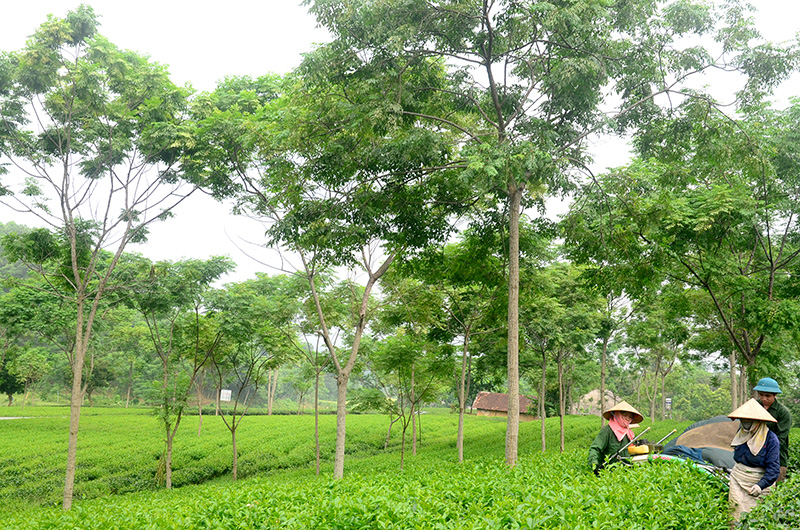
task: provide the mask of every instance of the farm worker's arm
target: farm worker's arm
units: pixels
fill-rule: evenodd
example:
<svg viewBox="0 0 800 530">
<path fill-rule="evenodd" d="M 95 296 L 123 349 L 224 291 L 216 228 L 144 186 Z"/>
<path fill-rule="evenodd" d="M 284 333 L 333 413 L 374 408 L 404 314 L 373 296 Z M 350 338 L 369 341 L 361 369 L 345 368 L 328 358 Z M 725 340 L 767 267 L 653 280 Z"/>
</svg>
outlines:
<svg viewBox="0 0 800 530">
<path fill-rule="evenodd" d="M 780 472 L 779 451 L 780 444 L 775 434 L 769 431 L 765 445 L 766 455 L 766 461 L 765 472 L 758 484 L 762 490 L 774 484 L 778 477 Z"/>
<path fill-rule="evenodd" d="M 588 462 L 591 467 L 596 470 L 603 464 L 608 451 L 609 443 L 609 436 L 613 434 L 611 430 L 608 426 L 604 426 L 600 431 L 592 443 L 589 449 Z"/>
</svg>

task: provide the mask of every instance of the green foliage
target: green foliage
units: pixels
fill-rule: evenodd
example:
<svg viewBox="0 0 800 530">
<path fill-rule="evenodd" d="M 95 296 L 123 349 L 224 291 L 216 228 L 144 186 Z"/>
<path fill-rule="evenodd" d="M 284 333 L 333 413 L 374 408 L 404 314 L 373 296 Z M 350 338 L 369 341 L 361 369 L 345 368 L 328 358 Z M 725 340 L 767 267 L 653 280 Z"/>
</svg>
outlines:
<svg viewBox="0 0 800 530">
<path fill-rule="evenodd" d="M 789 438 L 790 442 L 790 448 L 788 466 L 788 472 L 791 474 L 795 474 L 800 475 L 800 427 L 794 427 L 790 432 Z M 797 423 L 797 416 L 793 416 L 793 420 Z"/>
<path fill-rule="evenodd" d="M 83 177 L 93 179 L 103 176 L 128 159 L 139 156 L 147 163 L 163 162 L 168 165 L 174 163 L 176 150 L 181 141 L 181 125 L 178 118 L 186 103 L 187 92 L 169 82 L 165 68 L 132 52 L 120 50 L 96 33 L 97 18 L 90 6 L 80 6 L 62 19 L 51 16 L 28 41 L 26 49 L 3 57 L 3 86 L 6 97 L 3 101 L 3 133 L 0 139 L 0 152 L 11 157 L 26 158 L 43 164 L 35 180 L 47 184 L 46 165 L 62 156 L 76 156 L 76 165 Z M 30 102 L 50 119 L 42 130 L 26 129 L 26 125 L 35 124 L 26 105 Z M 38 198 L 39 193 L 27 193 Z M 32 192 L 39 186 L 29 187 Z"/>
<path fill-rule="evenodd" d="M 2 243 L 0 243 L 0 278 L 4 281 L 9 278 L 22 279 L 26 277 L 28 273 L 27 269 L 23 263 L 18 261 L 9 260 L 3 251 Z M 24 226 L 12 222 L 7 223 L 0 223 L 0 242 L 7 234 L 13 234 L 26 232 L 30 229 Z"/>
<path fill-rule="evenodd" d="M 653 120 L 638 133 L 635 142 L 640 156 L 626 167 L 615 169 L 586 187 L 564 222 L 572 259 L 605 269 L 626 291 L 636 293 L 657 290 L 665 278 L 686 290 L 697 325 L 710 331 L 724 330 L 728 340 L 733 344 L 743 365 L 752 366 L 760 355 L 780 351 L 785 335 L 795 329 L 800 313 L 789 279 L 796 267 L 799 226 L 795 214 L 800 203 L 794 164 L 776 153 L 787 153 L 796 140 L 792 125 L 797 109 L 780 112 L 763 109 L 736 122 L 720 114 L 714 105 L 704 100 L 691 99 L 682 104 L 671 116 Z"/>
<path fill-rule="evenodd" d="M 48 353 L 46 349 L 41 347 L 26 347 L 18 354 L 6 365 L 10 372 L 27 387 L 30 385 L 35 385 L 51 368 L 48 358 Z"/>
<path fill-rule="evenodd" d="M 0 365 L 0 394 L 2 394 L 9 397 L 9 400 L 13 399 L 14 394 L 20 393 L 24 390 L 24 386 L 17 376 L 9 369 L 7 356 L 4 359 L 5 362 Z M 7 355 L 7 351 L 3 353 Z"/>
<path fill-rule="evenodd" d="M 671 379 L 669 384 L 675 397 L 672 404 L 673 415 L 685 421 L 698 421 L 721 414 L 726 414 L 730 412 L 730 391 L 729 384 L 725 386 L 713 387 L 707 373 L 693 367 L 681 365 L 676 370 L 675 377 Z"/>
<path fill-rule="evenodd" d="M 595 478 L 585 464 L 585 449 L 597 429 L 596 417 L 568 417 L 566 454 L 538 452 L 538 421 L 522 424 L 519 464 L 510 470 L 503 461 L 505 421 L 467 416 L 465 465 L 456 464 L 453 441 L 457 417 L 450 414 L 428 414 L 423 419 L 427 435 L 417 457 L 408 459 L 403 473 L 397 473 L 397 439 L 387 453 L 382 451 L 384 416 L 357 415 L 348 420 L 352 471 L 339 481 L 313 476 L 313 417 L 253 417 L 241 427 L 241 473 L 261 476 L 232 483 L 222 479 L 203 486 L 187 486 L 224 473 L 229 463 L 228 451 L 220 447 L 228 434 L 220 421 L 205 420 L 203 436 L 178 435 L 175 477 L 184 487 L 172 492 L 151 491 L 160 441 L 153 435 L 149 416 L 112 409 L 85 412 L 86 445 L 75 492 L 85 499 L 66 514 L 56 507 L 31 508 L 19 499 L 54 501 L 61 476 L 48 453 L 65 443 L 51 434 L 67 426 L 57 409 L 39 409 L 46 414 L 31 420 L 13 420 L 0 435 L 0 442 L 9 449 L 0 460 L 0 497 L 5 501 L 0 509 L 6 529 L 33 529 L 77 527 L 85 529 L 246 528 L 396 528 L 486 529 L 491 528 L 595 528 L 602 522 L 603 528 L 727 529 L 728 525 L 727 497 L 714 480 L 690 466 L 667 462 L 629 468 L 615 467 Z M 323 439 L 331 440 L 335 426 L 332 417 L 322 417 Z M 665 423 L 654 425 L 655 437 L 681 425 Z M 554 443 L 558 433 L 557 421 L 547 421 L 547 434 Z M 324 466 L 329 466 L 333 443 L 323 443 Z M 141 493 L 121 496 L 109 495 L 135 490 Z"/>
</svg>

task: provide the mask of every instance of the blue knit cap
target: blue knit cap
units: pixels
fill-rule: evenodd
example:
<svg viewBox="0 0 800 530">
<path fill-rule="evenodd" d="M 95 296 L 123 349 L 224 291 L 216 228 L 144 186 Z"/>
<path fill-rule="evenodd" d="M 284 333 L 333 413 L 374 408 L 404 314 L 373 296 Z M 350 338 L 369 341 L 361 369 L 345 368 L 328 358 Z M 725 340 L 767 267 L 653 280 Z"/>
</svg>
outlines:
<svg viewBox="0 0 800 530">
<path fill-rule="evenodd" d="M 778 385 L 777 381 L 771 378 L 762 378 L 754 388 L 755 391 L 763 392 L 767 393 L 778 394 L 782 393 Z"/>
</svg>

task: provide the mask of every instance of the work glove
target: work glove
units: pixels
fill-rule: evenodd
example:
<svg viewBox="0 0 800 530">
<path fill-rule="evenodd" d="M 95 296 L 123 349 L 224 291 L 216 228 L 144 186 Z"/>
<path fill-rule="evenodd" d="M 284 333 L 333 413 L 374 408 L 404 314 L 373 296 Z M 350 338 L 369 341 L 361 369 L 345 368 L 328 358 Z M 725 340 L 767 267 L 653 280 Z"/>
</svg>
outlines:
<svg viewBox="0 0 800 530">
<path fill-rule="evenodd" d="M 762 490 L 760 486 L 757 483 L 750 488 L 749 493 L 752 496 L 757 497 L 761 494 Z"/>
</svg>

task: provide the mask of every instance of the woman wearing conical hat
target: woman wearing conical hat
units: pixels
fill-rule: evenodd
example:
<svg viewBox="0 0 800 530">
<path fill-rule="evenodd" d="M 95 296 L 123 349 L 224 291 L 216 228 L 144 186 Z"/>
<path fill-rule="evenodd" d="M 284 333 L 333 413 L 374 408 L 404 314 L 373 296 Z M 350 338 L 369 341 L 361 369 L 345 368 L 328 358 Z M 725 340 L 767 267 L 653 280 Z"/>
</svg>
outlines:
<svg viewBox="0 0 800 530">
<path fill-rule="evenodd" d="M 768 429 L 767 422 L 777 422 L 755 399 L 751 399 L 727 416 L 740 422 L 740 426 L 730 445 L 734 448 L 735 465 L 730 476 L 729 500 L 734 510 L 734 519 L 738 521 L 742 513 L 750 511 L 756 504 L 760 496 L 769 492 L 768 488 L 774 484 L 780 474 L 779 445 L 778 437 Z"/>
<path fill-rule="evenodd" d="M 589 449 L 589 456 L 588 461 L 595 474 L 599 473 L 609 459 L 614 457 L 624 446 L 632 441 L 635 437 L 631 429 L 632 424 L 637 424 L 643 422 L 643 416 L 633 407 L 624 400 L 604 412 L 603 416 L 609 423 L 602 427 Z"/>
</svg>

